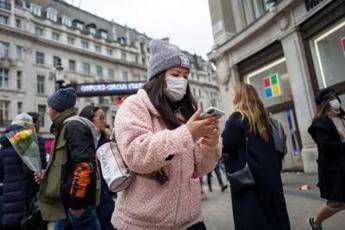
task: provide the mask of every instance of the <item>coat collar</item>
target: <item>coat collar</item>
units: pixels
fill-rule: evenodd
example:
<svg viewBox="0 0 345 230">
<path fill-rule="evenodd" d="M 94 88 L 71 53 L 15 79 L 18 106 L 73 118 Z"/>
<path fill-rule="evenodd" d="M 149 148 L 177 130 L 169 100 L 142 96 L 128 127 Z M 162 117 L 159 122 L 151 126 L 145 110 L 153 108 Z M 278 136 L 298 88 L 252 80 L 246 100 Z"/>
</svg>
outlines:
<svg viewBox="0 0 345 230">
<path fill-rule="evenodd" d="M 148 109 L 150 113 L 154 115 L 155 116 L 159 117 L 161 116 L 160 114 L 154 106 L 151 101 L 147 93 L 144 89 L 139 89 L 137 93 L 137 94 L 141 99 Z"/>
<path fill-rule="evenodd" d="M 63 121 L 72 116 L 76 115 L 76 113 L 75 108 L 71 108 L 64 111 L 57 117 L 52 121 L 53 123 L 50 129 L 51 133 L 53 133 L 53 134 L 63 126 Z"/>
</svg>

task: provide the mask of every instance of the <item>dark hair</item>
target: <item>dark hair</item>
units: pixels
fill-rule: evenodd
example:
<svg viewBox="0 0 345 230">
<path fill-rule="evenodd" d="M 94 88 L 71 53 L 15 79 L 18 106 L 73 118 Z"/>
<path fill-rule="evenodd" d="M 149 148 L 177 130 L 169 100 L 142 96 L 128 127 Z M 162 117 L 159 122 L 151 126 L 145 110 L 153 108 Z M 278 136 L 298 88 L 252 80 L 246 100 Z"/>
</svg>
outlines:
<svg viewBox="0 0 345 230">
<path fill-rule="evenodd" d="M 97 110 L 101 109 L 101 108 L 97 106 L 90 104 L 92 105 L 87 105 L 83 108 L 79 114 L 79 116 L 89 119 L 91 122 L 93 118 L 94 117 Z"/>
<path fill-rule="evenodd" d="M 318 104 L 316 108 L 316 112 L 314 117 L 313 120 L 315 120 L 320 117 L 320 116 L 325 115 L 329 108 L 329 102 L 335 99 L 333 98 L 335 98 L 340 102 L 341 102 L 340 98 L 338 96 L 334 96 L 323 100 Z M 345 117 L 345 112 L 341 107 L 340 109 L 340 115 L 341 117 Z"/>
<path fill-rule="evenodd" d="M 27 114 L 31 116 L 33 121 L 33 123 L 37 123 L 38 120 L 40 116 L 37 112 L 28 112 Z"/>
<path fill-rule="evenodd" d="M 182 100 L 174 103 L 169 100 L 165 95 L 164 90 L 166 86 L 165 79 L 165 71 L 151 78 L 151 80 L 144 85 L 143 88 L 147 93 L 149 97 L 151 102 L 160 114 L 168 129 L 174 129 L 180 126 L 175 116 L 174 112 L 179 109 L 183 117 L 187 120 L 193 115 L 197 108 L 197 105 L 192 95 L 190 88 L 188 84 L 186 93 Z"/>
</svg>

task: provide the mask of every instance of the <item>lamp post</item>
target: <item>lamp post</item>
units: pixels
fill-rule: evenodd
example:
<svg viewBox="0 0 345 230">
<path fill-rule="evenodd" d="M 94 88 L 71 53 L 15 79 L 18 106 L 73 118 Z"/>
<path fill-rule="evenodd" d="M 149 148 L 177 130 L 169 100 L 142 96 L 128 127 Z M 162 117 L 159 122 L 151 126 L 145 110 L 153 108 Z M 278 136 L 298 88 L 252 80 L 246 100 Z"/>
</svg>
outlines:
<svg viewBox="0 0 345 230">
<path fill-rule="evenodd" d="M 63 87 L 63 85 L 65 82 L 63 75 L 63 68 L 61 63 L 61 59 L 58 59 L 55 67 L 55 89 L 57 90 Z"/>
</svg>

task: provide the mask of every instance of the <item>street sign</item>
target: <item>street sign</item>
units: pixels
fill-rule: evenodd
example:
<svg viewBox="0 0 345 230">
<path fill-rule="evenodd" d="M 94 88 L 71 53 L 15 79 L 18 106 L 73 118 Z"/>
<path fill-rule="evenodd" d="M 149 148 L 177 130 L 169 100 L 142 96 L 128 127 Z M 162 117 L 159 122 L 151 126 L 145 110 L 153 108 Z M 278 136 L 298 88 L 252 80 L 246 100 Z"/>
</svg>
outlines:
<svg viewBox="0 0 345 230">
<path fill-rule="evenodd" d="M 277 73 L 276 73 L 269 76 L 265 76 L 263 79 L 265 94 L 266 99 L 270 99 L 281 95 L 280 82 L 279 77 Z"/>
<path fill-rule="evenodd" d="M 77 96 L 80 97 L 107 96 L 116 95 L 127 95 L 136 93 L 146 82 L 118 82 L 116 83 L 88 83 L 72 85 L 76 90 Z"/>
</svg>

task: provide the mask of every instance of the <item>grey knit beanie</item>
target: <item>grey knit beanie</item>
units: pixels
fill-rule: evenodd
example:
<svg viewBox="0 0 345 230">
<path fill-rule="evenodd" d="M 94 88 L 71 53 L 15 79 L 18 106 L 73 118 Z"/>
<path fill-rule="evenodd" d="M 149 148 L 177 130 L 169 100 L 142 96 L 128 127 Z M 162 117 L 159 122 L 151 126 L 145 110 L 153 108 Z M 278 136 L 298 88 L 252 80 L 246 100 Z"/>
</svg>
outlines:
<svg viewBox="0 0 345 230">
<path fill-rule="evenodd" d="M 178 47 L 160 39 L 156 39 L 151 41 L 149 46 L 150 48 L 150 59 L 148 65 L 148 77 L 150 81 L 154 76 L 160 73 L 173 67 L 181 67 L 185 68 L 190 69 L 190 62 L 188 58 L 180 51 Z"/>
<path fill-rule="evenodd" d="M 66 110 L 75 106 L 77 97 L 75 89 L 71 87 L 67 88 L 63 88 L 58 90 L 48 97 L 47 103 L 48 105 L 49 106 L 59 112 L 62 112 Z"/>
</svg>

